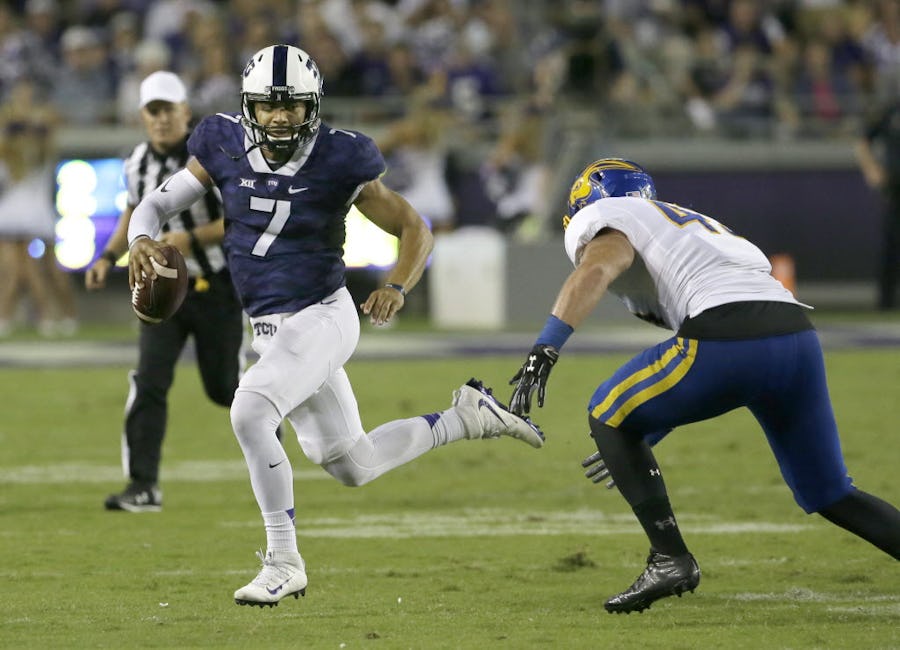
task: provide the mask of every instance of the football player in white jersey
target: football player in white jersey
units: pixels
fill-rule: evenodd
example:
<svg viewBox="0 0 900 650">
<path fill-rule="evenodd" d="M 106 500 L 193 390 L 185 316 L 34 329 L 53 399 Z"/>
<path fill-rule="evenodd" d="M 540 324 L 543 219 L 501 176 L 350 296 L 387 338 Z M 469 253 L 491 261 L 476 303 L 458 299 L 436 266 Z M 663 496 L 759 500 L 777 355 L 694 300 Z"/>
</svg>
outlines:
<svg viewBox="0 0 900 650">
<path fill-rule="evenodd" d="M 870 542 L 896 559 L 900 559 L 900 512 L 894 506 L 855 487 L 847 474 L 828 392 L 820 343 L 803 306 L 772 276 L 769 261 L 759 249 L 707 215 L 657 199 L 653 180 L 640 165 L 621 159 L 601 159 L 585 168 L 572 185 L 565 224 L 565 250 L 576 268 L 562 286 L 543 331 L 512 382 L 515 386 L 509 407 L 517 414 L 528 414 L 535 390 L 539 407 L 544 405 L 547 380 L 564 344 L 607 291 L 619 296 L 634 315 L 676 332 L 675 336 L 637 355 L 596 388 L 588 403 L 589 426 L 598 451 L 584 461 L 588 477 L 597 482 L 609 476 L 632 508 L 651 544 L 647 567 L 630 588 L 604 602 L 609 613 L 642 611 L 661 598 L 696 589 L 701 571 L 682 538 L 651 446 L 677 426 L 710 418 L 746 406 L 761 424 L 784 477 L 798 504 Z"/>
<path fill-rule="evenodd" d="M 389 422 L 365 433 L 352 387 L 343 367 L 355 349 L 360 334 L 359 315 L 346 285 L 343 251 L 346 214 L 352 205 L 399 240 L 398 259 L 382 286 L 374 290 L 359 308 L 375 323 L 386 323 L 403 307 L 406 293 L 420 278 L 432 246 L 432 235 L 414 208 L 380 181 L 385 162 L 373 141 L 362 133 L 333 128 L 318 118 L 323 85 L 316 63 L 301 49 L 279 43 L 253 54 L 243 72 L 241 113 L 220 113 L 204 118 L 188 140 L 188 165 L 143 199 L 134 211 L 128 228 L 130 282 L 156 275 L 151 260 L 166 265 L 154 238 L 162 223 L 216 187 L 222 194 L 225 222 L 224 247 L 236 289 L 253 327 L 253 347 L 261 357 L 241 378 L 231 408 L 232 425 L 247 462 L 252 486 L 266 530 L 267 547 L 258 576 L 233 594 L 237 605 L 273 606 L 285 597 L 305 594 L 308 577 L 297 544 L 291 464 L 275 433 L 282 419 L 290 420 L 304 454 L 346 486 L 360 486 L 434 448 L 456 440 L 512 436 L 538 448 L 544 443 L 540 430 L 524 418 L 513 415 L 475 379 L 457 389 L 450 409 Z"/>
</svg>

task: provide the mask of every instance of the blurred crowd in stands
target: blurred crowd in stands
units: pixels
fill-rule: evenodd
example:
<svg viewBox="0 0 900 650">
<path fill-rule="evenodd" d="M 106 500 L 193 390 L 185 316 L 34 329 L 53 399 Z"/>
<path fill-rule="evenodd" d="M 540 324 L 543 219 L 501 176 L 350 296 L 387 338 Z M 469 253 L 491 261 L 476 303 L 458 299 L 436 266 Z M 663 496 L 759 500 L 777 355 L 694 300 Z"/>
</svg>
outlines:
<svg viewBox="0 0 900 650">
<path fill-rule="evenodd" d="M 869 115 L 900 99 L 900 0 L 22 0 L 0 2 L 0 108 L 12 101 L 21 82 L 31 84 L 34 104 L 53 117 L 44 122 L 54 128 L 137 126 L 139 81 L 156 70 L 174 70 L 186 83 L 194 116 L 239 109 L 240 71 L 251 53 L 279 41 L 306 49 L 317 62 L 325 80 L 324 119 L 344 128 L 358 128 L 376 137 L 389 162 L 386 183 L 406 196 L 438 231 L 483 224 L 507 232 L 537 236 L 559 203 L 567 162 L 579 168 L 592 155 L 590 137 L 691 137 L 850 141 L 859 135 Z M 0 335 L 9 317 L 11 299 L 0 305 Z M 11 253 L 2 266 L 14 264 Z"/>
<path fill-rule="evenodd" d="M 195 113 L 234 109 L 241 68 L 249 54 L 274 41 L 295 44 L 309 51 L 323 71 L 328 98 L 383 99 L 372 110 L 402 111 L 403 100 L 422 94 L 468 121 L 486 118 L 503 99 L 526 99 L 532 110 L 544 110 L 557 101 L 605 109 L 625 131 L 690 129 L 734 136 L 839 136 L 850 131 L 869 99 L 893 95 L 900 79 L 900 4 L 895 0 L 435 0 L 26 0 L 0 4 L 0 90 L 4 95 L 23 75 L 35 80 L 60 111 L 67 124 L 133 123 L 136 88 L 140 78 L 157 69 L 172 69 L 188 81 Z"/>
</svg>

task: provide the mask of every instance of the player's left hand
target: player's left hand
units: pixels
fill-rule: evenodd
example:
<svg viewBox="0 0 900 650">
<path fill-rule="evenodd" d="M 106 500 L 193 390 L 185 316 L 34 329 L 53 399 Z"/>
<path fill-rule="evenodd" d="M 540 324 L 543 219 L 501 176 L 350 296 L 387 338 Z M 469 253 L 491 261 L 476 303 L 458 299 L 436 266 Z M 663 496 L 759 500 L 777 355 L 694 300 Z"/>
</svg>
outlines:
<svg viewBox="0 0 900 650">
<path fill-rule="evenodd" d="M 545 398 L 546 386 L 551 369 L 558 359 L 560 353 L 555 347 L 545 344 L 537 344 L 532 349 L 523 365 L 510 381 L 510 384 L 516 384 L 510 402 L 510 410 L 517 415 L 526 415 L 530 412 L 532 395 L 536 389 L 538 394 L 538 406 L 543 407 Z"/>
<path fill-rule="evenodd" d="M 582 461 L 582 467 L 587 469 L 584 475 L 594 483 L 599 483 L 605 479 L 610 477 L 610 473 L 599 451 L 593 454 Z M 613 489 L 615 486 L 615 481 L 611 479 L 606 484 L 606 489 Z"/>
<path fill-rule="evenodd" d="M 386 287 L 380 287 L 371 293 L 365 303 L 360 304 L 361 312 L 370 317 L 370 321 L 373 325 L 380 326 L 387 324 L 391 319 L 405 304 L 405 297 L 401 292 L 394 288 L 385 286 Z"/>
</svg>

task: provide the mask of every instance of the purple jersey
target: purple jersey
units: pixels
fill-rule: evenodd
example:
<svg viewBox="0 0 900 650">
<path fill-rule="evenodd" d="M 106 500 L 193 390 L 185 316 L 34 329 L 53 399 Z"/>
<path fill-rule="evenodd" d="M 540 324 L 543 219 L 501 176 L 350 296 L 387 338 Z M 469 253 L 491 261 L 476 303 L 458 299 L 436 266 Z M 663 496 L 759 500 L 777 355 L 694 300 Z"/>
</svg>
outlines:
<svg viewBox="0 0 900 650">
<path fill-rule="evenodd" d="M 188 142 L 189 151 L 205 169 L 221 192 L 225 218 L 224 247 L 232 277 L 245 310 L 251 316 L 295 312 L 321 300 L 345 284 L 343 253 L 346 215 L 363 184 L 379 177 L 385 170 L 384 158 L 372 140 L 361 133 L 335 129 L 323 123 L 315 139 L 279 168 L 272 170 L 257 147 L 245 154 L 250 145 L 238 115 L 220 113 L 204 118 L 193 132 Z"/>
</svg>

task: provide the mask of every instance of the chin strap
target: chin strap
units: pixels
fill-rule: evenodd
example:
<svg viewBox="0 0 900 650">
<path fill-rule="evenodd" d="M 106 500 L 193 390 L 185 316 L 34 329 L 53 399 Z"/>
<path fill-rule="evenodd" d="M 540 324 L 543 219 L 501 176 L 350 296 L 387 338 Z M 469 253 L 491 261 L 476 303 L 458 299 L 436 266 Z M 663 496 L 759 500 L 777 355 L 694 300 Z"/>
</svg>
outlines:
<svg viewBox="0 0 900 650">
<path fill-rule="evenodd" d="M 255 131 L 260 130 L 266 138 L 266 142 L 262 143 L 256 142 L 245 150 L 239 154 L 233 154 L 220 145 L 219 149 L 233 161 L 237 161 L 250 154 L 254 150 L 266 146 L 275 150 L 279 149 L 272 144 L 277 141 L 269 140 L 264 127 L 260 126 L 244 117 L 242 117 L 241 122 L 244 127 Z M 293 145 L 289 150 L 291 154 L 299 148 L 302 142 L 298 131 L 297 138 L 290 141 Z"/>
<path fill-rule="evenodd" d="M 255 149 L 260 147 L 261 145 L 257 144 L 253 144 L 253 145 L 241 153 L 236 155 L 229 152 L 223 147 L 220 144 L 219 148 L 222 152 L 232 160 L 237 161 L 246 156 Z"/>
</svg>

